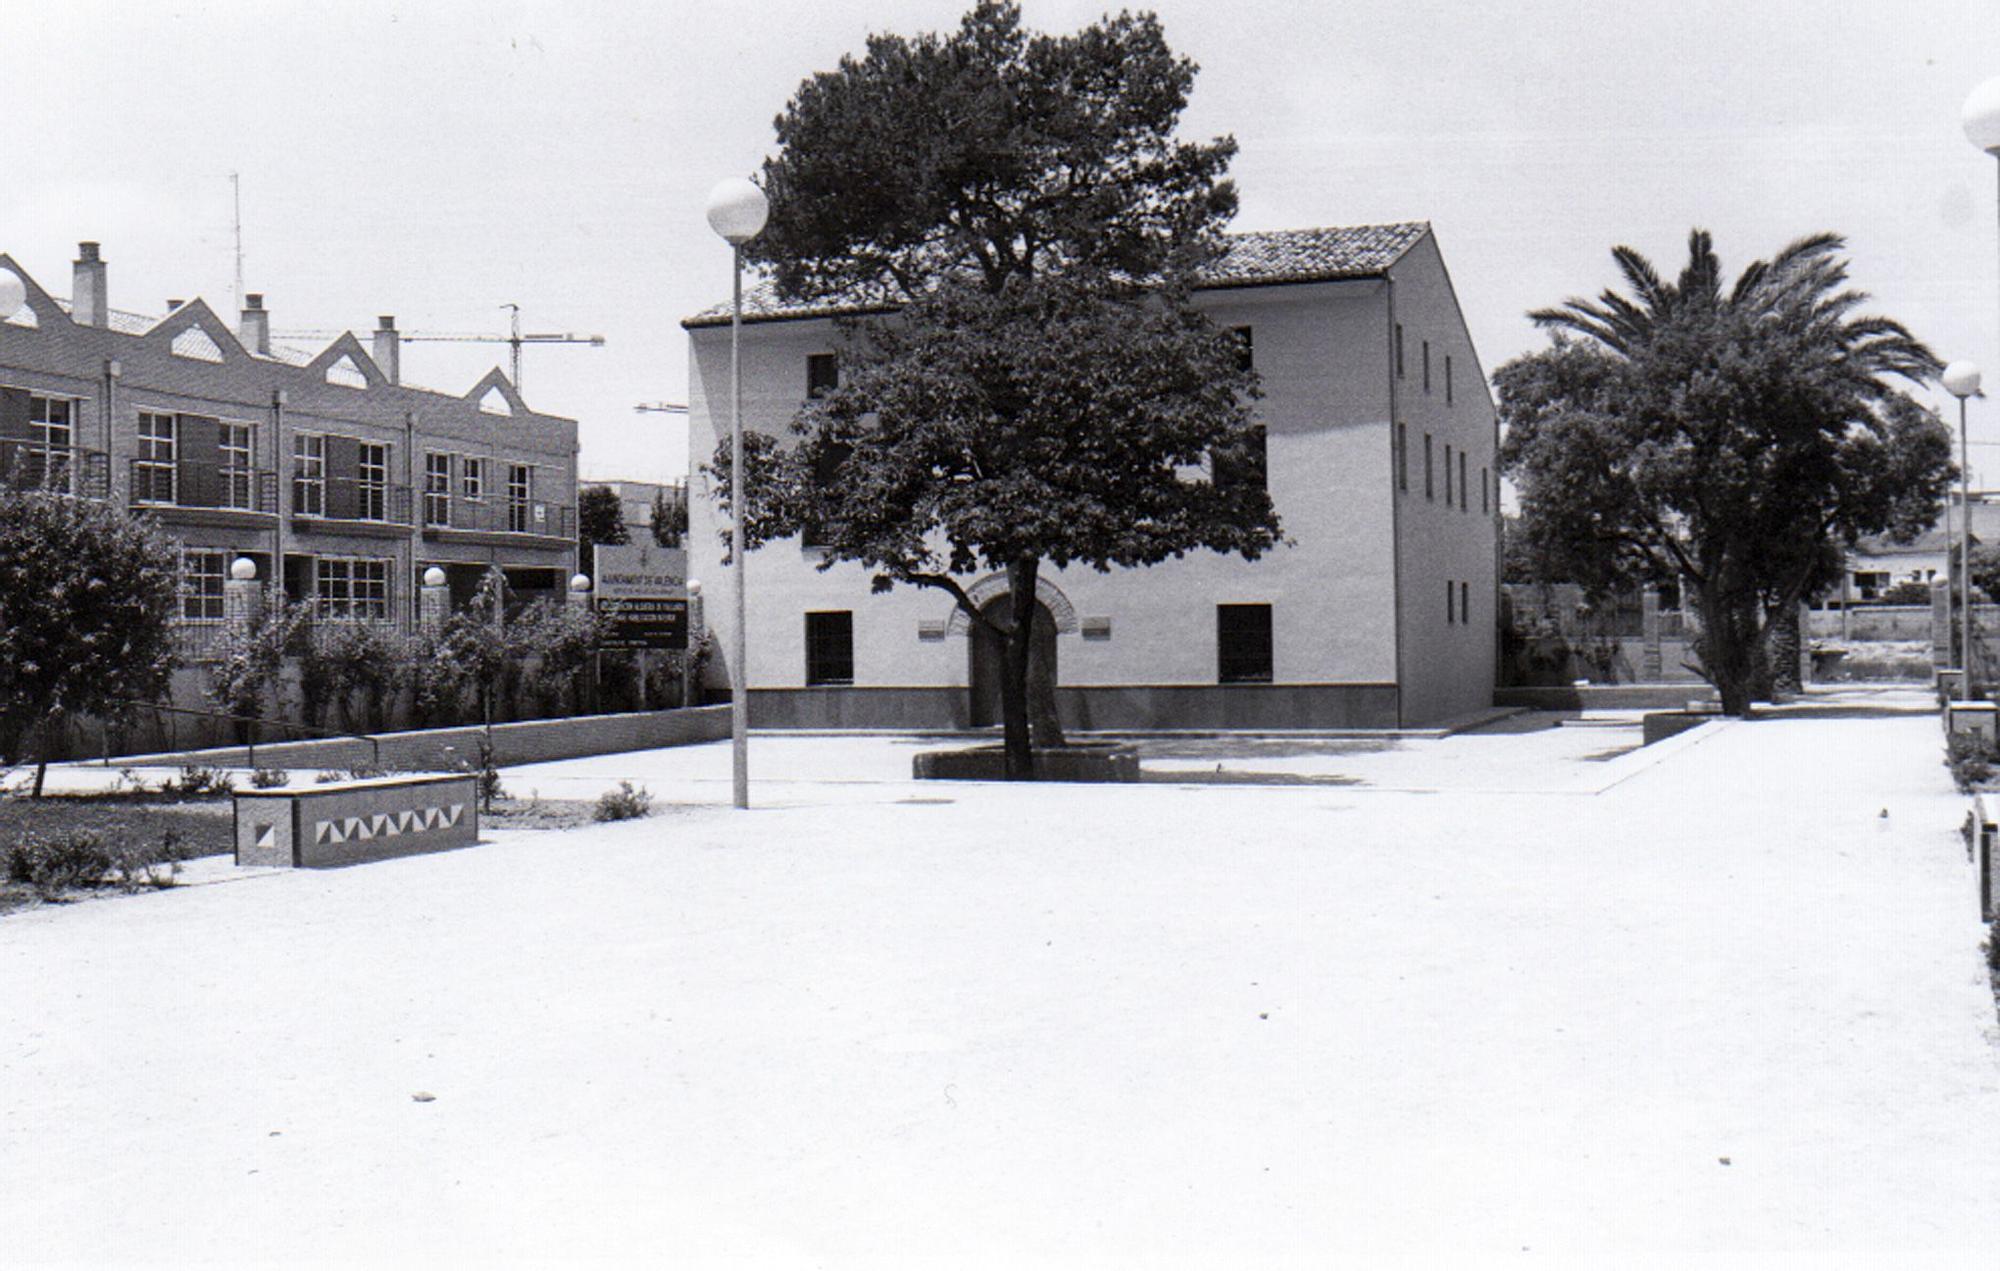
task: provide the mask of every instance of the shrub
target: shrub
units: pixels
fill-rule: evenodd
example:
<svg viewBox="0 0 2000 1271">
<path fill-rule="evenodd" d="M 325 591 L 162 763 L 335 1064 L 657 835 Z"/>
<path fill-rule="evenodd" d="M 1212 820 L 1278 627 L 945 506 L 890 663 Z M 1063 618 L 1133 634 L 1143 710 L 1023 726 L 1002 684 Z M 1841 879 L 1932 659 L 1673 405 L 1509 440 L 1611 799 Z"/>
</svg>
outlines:
<svg viewBox="0 0 2000 1271">
<path fill-rule="evenodd" d="M 95 831 L 79 829 L 57 834 L 27 834 L 8 850 L 7 873 L 10 880 L 32 886 L 44 900 L 55 900 L 67 891 L 100 883 L 113 870 L 114 854 Z"/>
<path fill-rule="evenodd" d="M 289 771 L 275 768 L 258 768 L 253 771 L 251 778 L 251 785 L 258 789 L 280 788 L 289 785 L 291 778 Z"/>
<path fill-rule="evenodd" d="M 1970 792 L 1975 786 L 1991 777 L 1995 751 L 1981 733 L 1951 733 L 1947 739 L 1946 763 L 1960 792 Z"/>
<path fill-rule="evenodd" d="M 618 789 L 605 792 L 598 801 L 593 818 L 600 823 L 645 817 L 650 813 L 651 795 L 643 786 L 636 787 L 629 781 L 620 781 Z"/>
<path fill-rule="evenodd" d="M 219 796 L 233 793 L 235 780 L 228 774 L 203 765 L 188 764 L 183 766 L 179 779 L 164 786 L 163 792 L 177 797 L 192 798 L 211 794 Z"/>
</svg>

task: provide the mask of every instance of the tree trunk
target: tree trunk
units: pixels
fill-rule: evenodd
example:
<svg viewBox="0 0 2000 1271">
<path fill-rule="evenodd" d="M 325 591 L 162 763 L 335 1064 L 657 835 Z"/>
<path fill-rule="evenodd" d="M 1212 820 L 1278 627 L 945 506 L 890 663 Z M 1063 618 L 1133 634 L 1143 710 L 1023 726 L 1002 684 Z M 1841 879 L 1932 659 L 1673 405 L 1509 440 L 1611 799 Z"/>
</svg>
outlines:
<svg viewBox="0 0 2000 1271">
<path fill-rule="evenodd" d="M 1033 747 L 1040 749 L 1058 748 L 1066 745 L 1059 718 L 1056 699 L 1056 668 L 1053 659 L 1042 654 L 1045 649 L 1052 649 L 1055 637 L 1053 620 L 1039 603 L 1035 607 L 1028 673 L 1027 693 Z"/>
<path fill-rule="evenodd" d="M 1802 642 L 1799 604 L 1795 601 L 1780 605 L 1769 621 L 1767 643 L 1773 692 L 1795 694 L 1803 693 L 1800 665 Z"/>
<path fill-rule="evenodd" d="M 1704 587 L 1697 599 L 1701 631 L 1694 648 L 1702 672 L 1719 693 L 1724 714 L 1746 716 L 1766 670 L 1758 606 L 1753 597 L 1748 603 L 1723 595 L 1719 587 Z"/>
<path fill-rule="evenodd" d="M 1035 590 L 1039 561 L 1033 559 L 1010 563 L 1007 570 L 1010 590 L 1010 627 L 1005 636 L 1001 682 L 1001 694 L 1006 776 L 1008 780 L 1033 780 L 1035 773 L 1029 719 L 1028 673 L 1037 600 Z"/>
</svg>

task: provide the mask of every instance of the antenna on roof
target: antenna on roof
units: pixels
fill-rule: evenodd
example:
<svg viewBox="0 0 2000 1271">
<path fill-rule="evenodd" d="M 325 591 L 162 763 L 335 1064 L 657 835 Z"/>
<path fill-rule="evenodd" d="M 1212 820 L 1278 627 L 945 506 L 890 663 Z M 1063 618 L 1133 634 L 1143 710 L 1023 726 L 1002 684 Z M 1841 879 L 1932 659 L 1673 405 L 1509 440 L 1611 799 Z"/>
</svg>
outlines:
<svg viewBox="0 0 2000 1271">
<path fill-rule="evenodd" d="M 240 312 L 243 308 L 245 299 L 244 264 L 240 191 L 240 173 L 232 171 L 229 175 L 232 184 L 235 270 L 234 283 L 235 309 Z"/>
</svg>

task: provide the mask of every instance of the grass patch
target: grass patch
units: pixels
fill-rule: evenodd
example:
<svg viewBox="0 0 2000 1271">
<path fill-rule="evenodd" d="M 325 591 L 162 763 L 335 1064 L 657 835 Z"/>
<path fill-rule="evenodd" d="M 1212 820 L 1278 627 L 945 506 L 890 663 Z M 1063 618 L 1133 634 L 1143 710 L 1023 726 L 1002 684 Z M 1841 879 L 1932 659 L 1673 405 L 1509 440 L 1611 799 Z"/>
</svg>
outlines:
<svg viewBox="0 0 2000 1271">
<path fill-rule="evenodd" d="M 171 841 L 182 859 L 234 852 L 232 804 L 228 800 L 176 801 L 155 794 L 121 793 L 86 796 L 49 796 L 39 800 L 17 797 L 0 798 L 0 857 L 11 855 L 18 846 L 31 841 L 41 843 L 76 842 L 78 835 L 89 835 L 115 861 L 136 862 L 156 853 Z M 36 904 L 54 897 L 30 881 L 0 876 L 0 912 Z"/>
</svg>

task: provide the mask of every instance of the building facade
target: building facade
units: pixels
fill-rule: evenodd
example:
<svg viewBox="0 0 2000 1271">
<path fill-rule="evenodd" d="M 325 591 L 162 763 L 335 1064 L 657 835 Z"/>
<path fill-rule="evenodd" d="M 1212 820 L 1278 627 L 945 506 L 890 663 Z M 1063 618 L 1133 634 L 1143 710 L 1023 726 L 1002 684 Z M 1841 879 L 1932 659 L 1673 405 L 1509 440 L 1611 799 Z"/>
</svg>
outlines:
<svg viewBox="0 0 2000 1271">
<path fill-rule="evenodd" d="M 1289 541 L 1254 562 L 1210 553 L 1131 570 L 1045 569 L 1039 597 L 1054 623 L 1059 704 L 1068 725 L 1084 729 L 1389 727 L 1433 723 L 1491 706 L 1495 672 L 1498 502 L 1495 410 L 1436 242 L 1427 223 L 1232 235 L 1229 253 L 1208 272 L 1197 300 L 1217 325 L 1240 333 L 1263 383 L 1256 413 L 1267 444 L 1263 475 Z M 997 721 L 997 652 L 941 592 L 908 588 L 872 595 L 867 571 L 848 563 L 821 570 L 820 552 L 794 537 L 749 554 L 748 676 L 753 719 L 759 727 L 983 726 Z M 837 373 L 838 317 L 865 308 L 784 305 L 760 287 L 748 299 L 743 334 L 744 426 L 782 437 L 803 399 Z M 690 337 L 691 453 L 701 464 L 729 428 L 729 314 L 726 306 L 685 320 Z M 690 569 L 719 600 L 728 582 L 718 535 L 726 523 L 699 474 L 690 489 Z M 963 579 L 981 605 L 1005 596 L 1005 575 Z M 713 602 L 708 620 L 725 631 L 733 609 Z"/>
<path fill-rule="evenodd" d="M 109 307 L 108 267 L 95 243 L 80 243 L 71 300 L 56 300 L 4 254 L 0 266 L 21 277 L 29 297 L 20 312 L 0 318 L 0 483 L 56 487 L 82 496 L 114 500 L 154 518 L 179 548 L 183 577 L 181 616 L 189 651 L 198 654 L 223 621 L 224 581 L 234 560 L 246 557 L 291 600 L 311 603 L 320 620 L 368 622 L 412 630 L 419 580 L 431 565 L 444 568 L 454 601 L 469 599 L 488 570 L 498 568 L 522 596 L 559 595 L 576 566 L 576 424 L 532 411 L 497 368 L 461 396 L 402 383 L 395 320 L 384 316 L 368 348 L 349 332 L 316 353 L 274 345 L 262 296 L 248 295 L 234 330 L 198 298 L 153 319 Z"/>
</svg>

